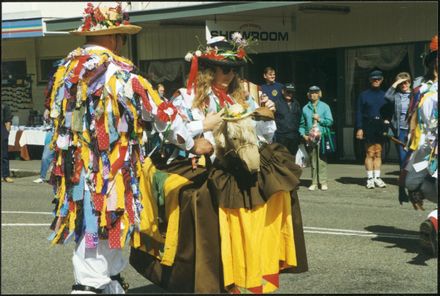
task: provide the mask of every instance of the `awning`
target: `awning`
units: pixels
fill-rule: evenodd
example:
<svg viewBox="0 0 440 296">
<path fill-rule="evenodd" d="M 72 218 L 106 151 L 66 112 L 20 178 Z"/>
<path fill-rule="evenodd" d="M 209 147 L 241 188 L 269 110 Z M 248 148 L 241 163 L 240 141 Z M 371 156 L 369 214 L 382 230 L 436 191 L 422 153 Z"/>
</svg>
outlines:
<svg viewBox="0 0 440 296">
<path fill-rule="evenodd" d="M 14 20 L 2 21 L 2 39 L 21 38 L 36 37 L 40 37 L 44 35 L 43 30 L 43 22 L 42 18 L 34 18 L 36 19 Z"/>
<path fill-rule="evenodd" d="M 303 3 L 308 3 L 311 1 L 297 2 L 257 2 L 221 2 L 213 4 L 198 5 L 159 9 L 150 10 L 134 11 L 129 12 L 130 18 L 130 22 L 134 24 L 144 23 L 158 21 L 182 19 L 189 19 L 198 17 L 203 18 L 214 15 L 231 14 L 239 14 L 244 12 L 259 11 L 263 11 L 267 9 L 280 8 L 292 6 L 296 6 Z M 46 20 L 47 31 L 52 31 L 69 30 L 78 28 L 81 24 L 82 17 L 77 17 L 73 18 L 69 18 L 52 20 Z"/>
</svg>

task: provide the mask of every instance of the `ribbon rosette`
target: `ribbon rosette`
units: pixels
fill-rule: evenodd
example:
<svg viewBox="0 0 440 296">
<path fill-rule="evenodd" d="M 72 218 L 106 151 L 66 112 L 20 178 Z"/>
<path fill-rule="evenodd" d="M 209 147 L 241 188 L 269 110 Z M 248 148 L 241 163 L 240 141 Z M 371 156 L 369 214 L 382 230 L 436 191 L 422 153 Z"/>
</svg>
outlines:
<svg viewBox="0 0 440 296">
<path fill-rule="evenodd" d="M 157 116 L 159 119 L 160 120 L 164 122 L 173 122 L 177 114 L 177 110 L 175 106 L 170 102 L 162 102 L 158 107 Z"/>
</svg>

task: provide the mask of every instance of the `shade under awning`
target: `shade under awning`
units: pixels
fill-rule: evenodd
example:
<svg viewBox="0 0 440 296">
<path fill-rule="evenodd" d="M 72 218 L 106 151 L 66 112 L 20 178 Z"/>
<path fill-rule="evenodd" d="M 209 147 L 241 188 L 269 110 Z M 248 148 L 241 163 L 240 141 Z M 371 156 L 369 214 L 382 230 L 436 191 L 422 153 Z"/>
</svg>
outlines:
<svg viewBox="0 0 440 296">
<path fill-rule="evenodd" d="M 2 21 L 2 39 L 21 38 L 35 37 L 39 37 L 44 36 L 43 27 L 43 22 L 42 18 L 35 18 L 37 19 L 15 20 Z"/>
</svg>

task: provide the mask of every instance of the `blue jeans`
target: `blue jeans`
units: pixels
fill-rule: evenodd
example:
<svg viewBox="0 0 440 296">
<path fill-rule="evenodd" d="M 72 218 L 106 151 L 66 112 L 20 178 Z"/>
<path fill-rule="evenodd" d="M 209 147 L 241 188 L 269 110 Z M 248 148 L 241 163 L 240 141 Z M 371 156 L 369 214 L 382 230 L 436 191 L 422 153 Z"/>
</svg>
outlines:
<svg viewBox="0 0 440 296">
<path fill-rule="evenodd" d="M 404 147 L 398 144 L 396 144 L 397 151 L 399 156 L 400 169 L 402 169 L 407 155 L 408 151 L 407 151 L 403 149 Z M 402 129 L 401 128 L 399 134 L 398 138 L 401 142 L 406 143 L 408 135 L 408 130 Z"/>
<path fill-rule="evenodd" d="M 40 176 L 43 179 L 47 178 L 46 177 L 47 171 L 50 165 L 50 164 L 53 160 L 55 155 L 55 151 L 50 149 L 50 141 L 53 135 L 53 131 L 49 131 L 46 135 L 44 148 L 41 161 Z"/>
</svg>

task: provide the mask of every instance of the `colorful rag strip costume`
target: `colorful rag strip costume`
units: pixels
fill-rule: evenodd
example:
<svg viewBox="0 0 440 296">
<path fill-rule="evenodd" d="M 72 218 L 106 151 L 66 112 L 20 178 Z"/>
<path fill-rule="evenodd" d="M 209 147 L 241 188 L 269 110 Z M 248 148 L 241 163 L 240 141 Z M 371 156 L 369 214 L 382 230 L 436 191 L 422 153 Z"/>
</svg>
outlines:
<svg viewBox="0 0 440 296">
<path fill-rule="evenodd" d="M 142 230 L 142 220 L 148 219 L 141 202 L 148 197 L 140 182 L 148 177 L 142 169 L 145 159 L 143 135 L 146 121 L 151 121 L 155 131 L 163 132 L 166 139 L 184 149 L 191 149 L 194 142 L 172 109 L 165 106 L 147 80 L 136 74 L 133 64 L 128 60 L 114 54 L 106 48 L 86 45 L 72 51 L 65 59 L 61 60 L 48 92 L 48 102 L 55 129 L 51 144 L 56 153 L 51 179 L 54 190 L 55 218 L 51 226 L 53 231 L 49 238 L 53 244 L 62 244 L 74 239 L 76 243 L 84 235 L 87 248 L 96 248 L 100 239 L 108 239 L 109 248 L 122 248 L 129 239 L 132 233 L 137 234 Z M 177 140 L 178 135 L 186 141 L 181 145 Z"/>
<path fill-rule="evenodd" d="M 410 123 L 411 131 L 409 139 L 409 148 L 413 151 L 413 154 L 422 149 L 430 152 L 423 158 L 429 162 L 427 168 L 430 176 L 437 176 L 438 164 L 438 82 L 427 81 L 423 83 L 415 89 L 412 100 L 410 104 L 411 121 Z"/>
</svg>

